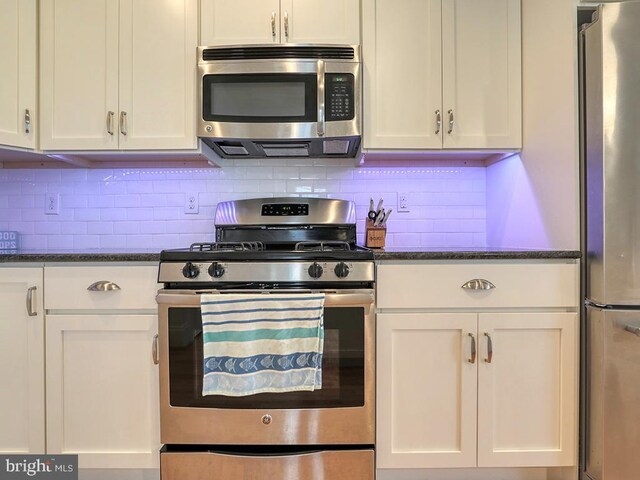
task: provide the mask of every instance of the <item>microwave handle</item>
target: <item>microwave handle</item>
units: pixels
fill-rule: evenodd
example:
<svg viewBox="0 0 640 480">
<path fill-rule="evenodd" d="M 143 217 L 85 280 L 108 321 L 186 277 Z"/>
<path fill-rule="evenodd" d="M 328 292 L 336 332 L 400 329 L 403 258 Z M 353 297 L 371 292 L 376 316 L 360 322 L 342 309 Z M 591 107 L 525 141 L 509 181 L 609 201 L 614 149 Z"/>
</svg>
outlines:
<svg viewBox="0 0 640 480">
<path fill-rule="evenodd" d="M 317 104 L 318 108 L 317 129 L 317 133 L 318 137 L 323 137 L 325 134 L 325 62 L 322 60 L 317 60 Z"/>
</svg>

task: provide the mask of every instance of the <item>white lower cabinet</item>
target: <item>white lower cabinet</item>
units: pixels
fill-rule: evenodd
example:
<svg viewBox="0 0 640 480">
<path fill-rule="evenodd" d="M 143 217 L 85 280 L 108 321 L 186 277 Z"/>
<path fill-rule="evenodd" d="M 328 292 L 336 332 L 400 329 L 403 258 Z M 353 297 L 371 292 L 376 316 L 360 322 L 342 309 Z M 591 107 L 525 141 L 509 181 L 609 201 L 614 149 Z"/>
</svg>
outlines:
<svg viewBox="0 0 640 480">
<path fill-rule="evenodd" d="M 152 342 L 157 330 L 157 317 L 153 315 L 47 315 L 47 449 L 49 454 L 79 453 L 79 468 L 156 468 L 159 464 L 159 425 L 158 370 L 152 359 Z"/>
<path fill-rule="evenodd" d="M 377 430 L 377 463 L 379 468 L 471 467 L 476 465 L 477 374 L 476 365 L 469 362 L 466 346 L 470 344 L 470 334 L 476 334 L 477 314 L 446 314 L 379 314 L 377 318 L 378 331 L 377 354 L 378 359 L 377 378 L 377 403 L 378 407 Z"/>
<path fill-rule="evenodd" d="M 0 454 L 43 454 L 45 450 L 44 332 L 43 293 L 43 268 L 3 268 L 0 273 Z"/>
<path fill-rule="evenodd" d="M 382 469 L 413 469 L 479 467 L 568 467 L 577 465 L 578 357 L 578 266 L 574 261 L 546 263 L 540 262 L 514 263 L 511 270 L 505 262 L 483 263 L 382 264 L 378 266 L 377 365 L 377 468 Z M 539 280 L 557 286 L 557 291 L 528 298 L 519 291 L 532 284 L 525 281 L 533 275 Z M 389 287 L 399 284 L 399 273 L 406 278 L 424 278 L 399 289 Z M 499 298 L 512 298 L 511 303 L 501 307 Z M 439 288 L 431 288 L 435 277 L 440 279 Z M 491 284 L 492 288 L 469 288 Z M 407 293 L 413 296 L 407 305 Z"/>
<path fill-rule="evenodd" d="M 74 265 L 70 266 L 45 266 L 45 303 L 47 307 L 46 326 L 47 452 L 51 454 L 78 454 L 80 469 L 139 469 L 158 468 L 160 443 L 159 426 L 159 389 L 158 368 L 153 359 L 154 339 L 157 333 L 157 318 L 155 300 L 157 267 L 146 265 L 117 266 L 111 265 Z"/>
</svg>

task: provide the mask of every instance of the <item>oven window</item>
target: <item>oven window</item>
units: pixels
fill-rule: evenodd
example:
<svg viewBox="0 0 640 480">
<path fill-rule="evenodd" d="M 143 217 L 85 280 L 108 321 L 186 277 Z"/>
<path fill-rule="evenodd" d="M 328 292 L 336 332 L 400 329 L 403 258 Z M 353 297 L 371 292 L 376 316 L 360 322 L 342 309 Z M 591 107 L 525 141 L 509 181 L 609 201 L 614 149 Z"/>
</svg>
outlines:
<svg viewBox="0 0 640 480">
<path fill-rule="evenodd" d="M 207 121 L 260 123 L 265 122 L 317 122 L 317 97 L 316 88 L 317 76 L 312 74 L 229 74 L 227 75 L 205 75 L 203 79 L 203 119 Z"/>
<path fill-rule="evenodd" d="M 169 378 L 170 402 L 171 406 L 188 407 L 247 409 L 283 409 L 353 407 L 364 405 L 364 330 L 365 313 L 363 308 L 353 307 L 326 307 L 324 313 L 325 340 L 322 367 L 322 389 L 310 392 L 265 393 L 242 397 L 230 397 L 215 395 L 202 397 L 203 364 L 201 315 L 199 308 L 169 308 L 168 322 L 169 334 Z"/>
</svg>

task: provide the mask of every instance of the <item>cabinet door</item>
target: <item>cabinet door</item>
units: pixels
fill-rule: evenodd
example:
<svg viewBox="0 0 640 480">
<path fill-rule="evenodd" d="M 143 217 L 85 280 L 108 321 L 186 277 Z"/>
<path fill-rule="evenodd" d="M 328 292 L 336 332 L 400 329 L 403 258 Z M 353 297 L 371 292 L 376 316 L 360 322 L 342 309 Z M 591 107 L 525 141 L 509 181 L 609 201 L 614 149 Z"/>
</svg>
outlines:
<svg viewBox="0 0 640 480">
<path fill-rule="evenodd" d="M 281 0 L 281 42 L 286 43 L 310 43 L 333 44 L 360 44 L 360 0 Z"/>
<path fill-rule="evenodd" d="M 3 0 L 0 4 L 0 73 L 0 140 L 0 144 L 30 148 L 35 148 L 36 82 L 36 0 Z M 27 116 L 30 122 L 27 127 Z"/>
<path fill-rule="evenodd" d="M 200 45 L 238 45 L 280 43 L 280 0 L 201 0 L 201 32 Z"/>
<path fill-rule="evenodd" d="M 476 334 L 477 314 L 378 314 L 378 320 L 377 348 L 377 468 L 388 468 L 474 467 L 476 463 L 477 364 L 471 362 L 472 335 Z"/>
<path fill-rule="evenodd" d="M 154 468 L 158 467 L 159 428 L 158 371 L 152 360 L 152 342 L 157 330 L 157 317 L 153 315 L 48 315 L 46 336 L 47 438 L 47 451 L 52 454 L 79 454 L 79 468 Z"/>
<path fill-rule="evenodd" d="M 118 148 L 117 122 L 118 108 L 118 0 L 41 0 L 40 5 L 40 86 L 41 122 L 40 145 L 43 150 L 94 150 Z"/>
<path fill-rule="evenodd" d="M 43 454 L 45 449 L 44 335 L 43 296 L 43 274 L 41 268 L 0 268 L 0 382 L 2 386 L 0 390 L 0 453 L 31 454 Z M 29 289 L 36 287 L 31 292 L 30 308 L 26 304 Z M 28 307 L 35 315 L 29 316 Z"/>
<path fill-rule="evenodd" d="M 442 127 L 438 126 L 438 114 L 442 119 L 441 13 L 442 0 L 363 0 L 363 39 L 362 43 L 364 64 L 364 149 L 442 149 Z"/>
<path fill-rule="evenodd" d="M 445 121 L 444 148 L 462 149 L 471 148 L 521 148 L 522 97 L 521 88 L 521 33 L 520 0 L 443 0 L 443 102 Z"/>
<path fill-rule="evenodd" d="M 120 0 L 119 115 L 120 149 L 187 149 L 196 147 L 195 123 L 196 97 L 195 93 L 196 75 L 197 22 L 198 0 L 159 1 L 155 0 Z"/>
<path fill-rule="evenodd" d="M 478 467 L 512 467 L 571 466 L 576 464 L 577 408 L 577 313 L 493 313 L 480 315 L 479 324 L 480 350 L 478 390 Z M 487 362 L 489 337 L 493 348 L 491 362 Z"/>
</svg>

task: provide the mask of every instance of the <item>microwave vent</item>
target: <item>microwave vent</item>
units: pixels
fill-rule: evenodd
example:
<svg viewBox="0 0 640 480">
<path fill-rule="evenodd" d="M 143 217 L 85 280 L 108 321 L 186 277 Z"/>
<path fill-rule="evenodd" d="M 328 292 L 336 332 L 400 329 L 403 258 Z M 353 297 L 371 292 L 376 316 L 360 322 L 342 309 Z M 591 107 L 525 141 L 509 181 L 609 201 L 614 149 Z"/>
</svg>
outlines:
<svg viewBox="0 0 640 480">
<path fill-rule="evenodd" d="M 328 46 L 284 46 L 280 47 L 268 46 L 263 47 L 259 46 L 253 47 L 226 47 L 208 48 L 203 50 L 202 57 L 203 61 L 232 60 L 269 59 L 334 59 L 353 60 L 355 56 L 354 48 L 350 46 L 338 46 L 334 47 Z"/>
</svg>

